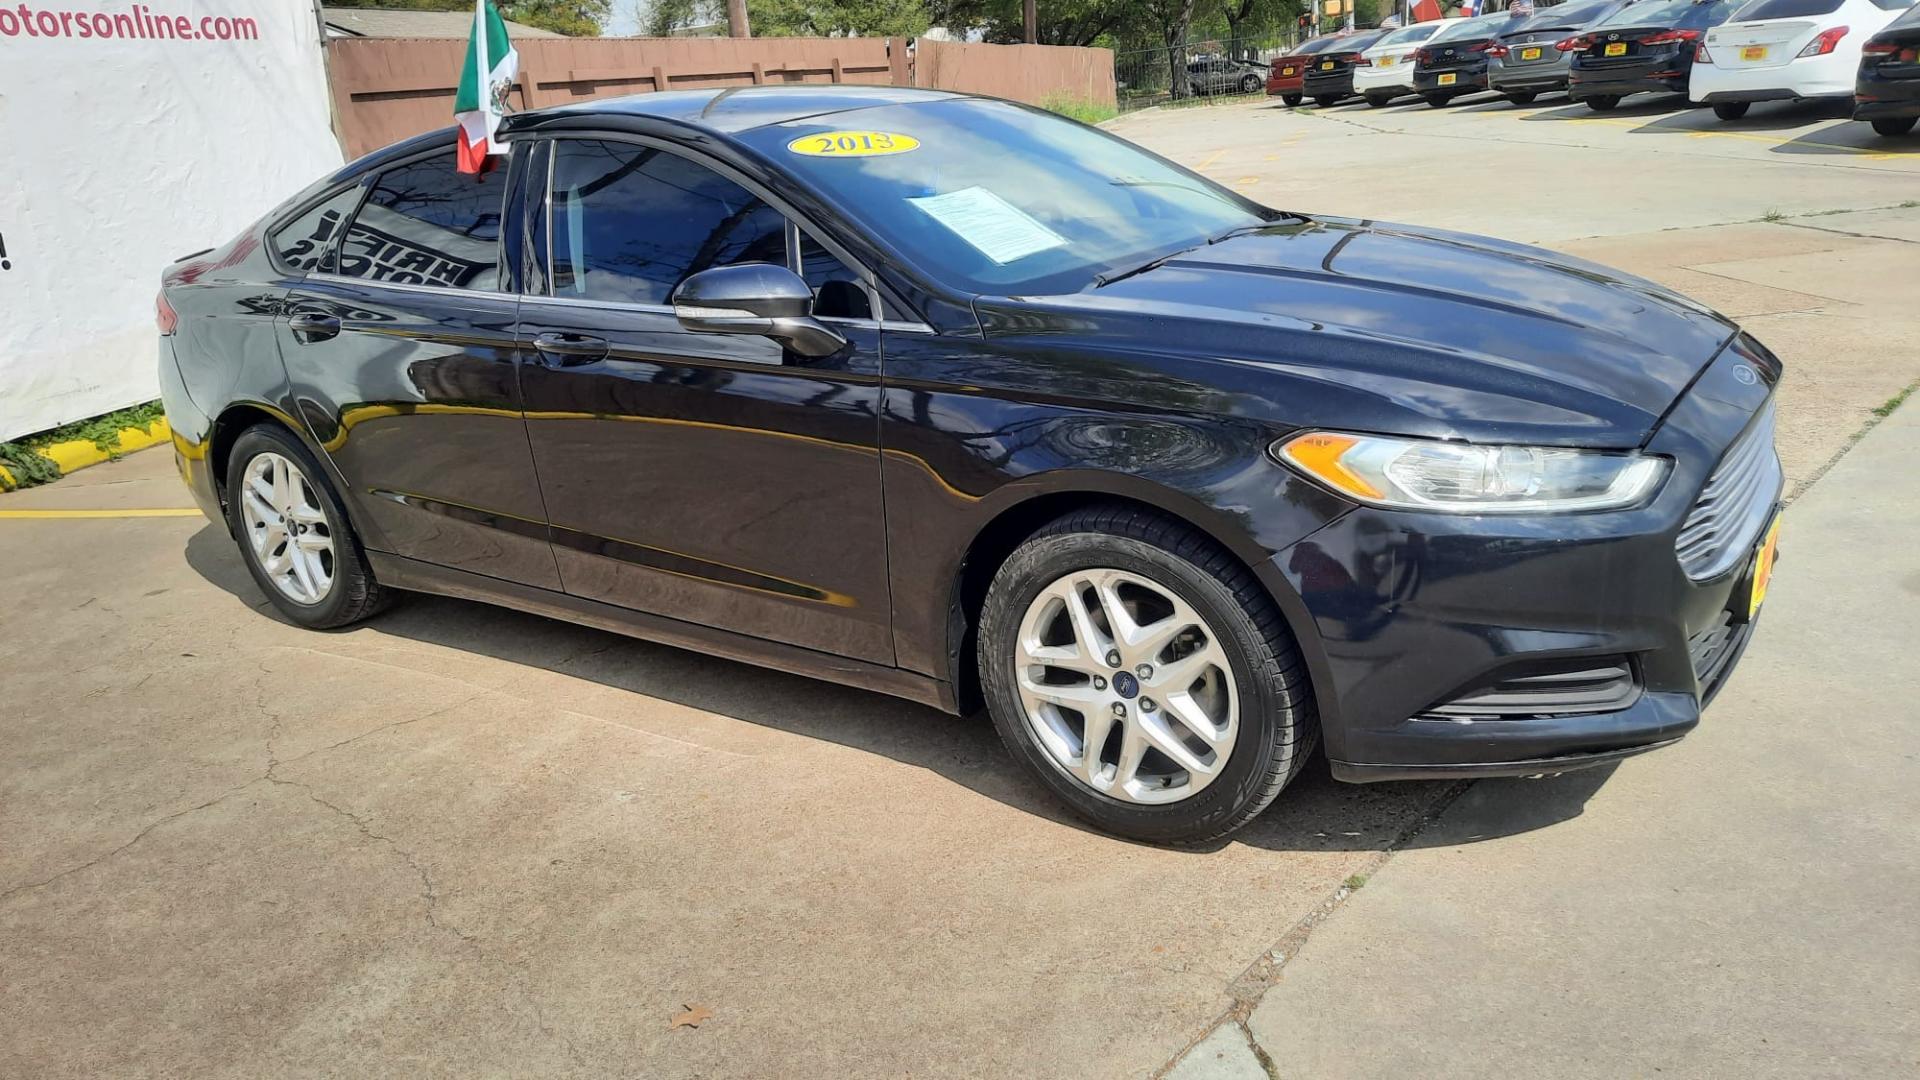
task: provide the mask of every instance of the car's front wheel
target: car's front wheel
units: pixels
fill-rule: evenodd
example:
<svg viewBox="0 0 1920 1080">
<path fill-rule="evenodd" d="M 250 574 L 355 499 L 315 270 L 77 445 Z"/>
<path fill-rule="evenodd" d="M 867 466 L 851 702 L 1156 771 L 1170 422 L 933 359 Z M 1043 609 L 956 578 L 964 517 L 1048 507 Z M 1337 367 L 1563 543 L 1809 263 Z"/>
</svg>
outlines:
<svg viewBox="0 0 1920 1080">
<path fill-rule="evenodd" d="M 1240 87 L 1242 93 L 1250 94 L 1258 92 L 1263 87 L 1263 80 L 1257 75 L 1249 74 L 1241 80 Z"/>
<path fill-rule="evenodd" d="M 999 568 L 986 598 L 978 638 L 978 662 L 990 711 L 1007 748 L 1076 814 L 1113 834 L 1160 843 L 1202 843 L 1239 829 L 1265 808 L 1300 769 L 1317 736 L 1316 714 L 1296 644 L 1279 612 L 1249 569 L 1213 541 L 1187 526 L 1127 507 L 1085 509 L 1057 520 L 1030 537 Z"/>
<path fill-rule="evenodd" d="M 1713 110 L 1717 118 L 1724 121 L 1736 120 L 1745 116 L 1749 110 L 1751 103 L 1743 101 L 1739 102 L 1717 102 L 1712 105 Z"/>
<path fill-rule="evenodd" d="M 310 453 L 292 435 L 263 424 L 244 431 L 235 442 L 229 461 L 226 492 L 229 526 L 254 579 L 279 610 L 295 623 L 314 628 L 334 628 L 364 619 L 384 605 L 387 595 L 374 578 L 342 507 Z"/>
<path fill-rule="evenodd" d="M 1871 122 L 1873 129 L 1877 134 L 1890 137 L 1903 135 L 1913 130 L 1920 121 L 1920 118 L 1907 117 L 1905 118 L 1890 118 L 1876 119 Z"/>
</svg>

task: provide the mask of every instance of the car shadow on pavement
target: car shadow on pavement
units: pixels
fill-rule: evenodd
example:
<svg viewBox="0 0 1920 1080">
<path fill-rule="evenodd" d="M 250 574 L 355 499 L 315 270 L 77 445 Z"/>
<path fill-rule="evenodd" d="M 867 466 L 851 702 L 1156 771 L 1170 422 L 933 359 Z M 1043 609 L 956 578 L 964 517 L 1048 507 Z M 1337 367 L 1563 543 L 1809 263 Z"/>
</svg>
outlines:
<svg viewBox="0 0 1920 1080">
<path fill-rule="evenodd" d="M 908 701 L 472 601 L 413 593 L 368 623 L 323 634 L 352 640 L 366 635 L 395 637 L 484 656 L 871 753 L 934 773 L 983 796 L 1074 830 L 1093 832 L 1021 772 L 984 714 L 960 718 Z M 1281 852 L 1360 851 L 1423 845 L 1423 827 L 1464 789 L 1462 783 L 1442 781 L 1352 785 L 1334 781 L 1319 753 L 1266 813 L 1229 839 L 1192 849 L 1199 855 L 1237 843 Z M 1475 841 L 1542 828 L 1576 816 L 1612 769 L 1549 778 L 1513 788 L 1515 802 L 1500 832 L 1472 837 Z M 188 539 L 184 559 L 206 582 L 234 597 L 255 615 L 290 625 L 261 593 L 228 537 L 209 525 Z"/>
</svg>

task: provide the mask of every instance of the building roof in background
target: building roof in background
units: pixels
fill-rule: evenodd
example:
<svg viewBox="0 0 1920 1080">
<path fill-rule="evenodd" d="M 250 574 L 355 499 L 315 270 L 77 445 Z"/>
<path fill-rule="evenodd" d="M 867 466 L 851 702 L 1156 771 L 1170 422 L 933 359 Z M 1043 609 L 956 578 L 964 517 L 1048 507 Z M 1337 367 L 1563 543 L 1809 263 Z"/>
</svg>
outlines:
<svg viewBox="0 0 1920 1080">
<path fill-rule="evenodd" d="M 472 11 L 436 11 L 323 7 L 322 12 L 328 35 L 338 37 L 413 38 L 469 38 L 473 24 Z M 564 35 L 507 20 L 506 26 L 509 37 L 515 39 L 534 37 L 550 38 Z"/>
</svg>

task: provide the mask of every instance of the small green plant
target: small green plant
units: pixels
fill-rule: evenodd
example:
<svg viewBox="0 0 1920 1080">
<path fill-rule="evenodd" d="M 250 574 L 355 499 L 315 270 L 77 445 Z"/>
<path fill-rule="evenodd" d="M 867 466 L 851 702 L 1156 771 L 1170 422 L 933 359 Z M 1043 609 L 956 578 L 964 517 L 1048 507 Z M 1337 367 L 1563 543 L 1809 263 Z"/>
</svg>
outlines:
<svg viewBox="0 0 1920 1080">
<path fill-rule="evenodd" d="M 1872 411 L 1876 417 L 1883 419 L 1889 416 L 1900 407 L 1907 398 L 1913 393 L 1915 386 L 1911 384 L 1879 406 L 1875 407 Z"/>
<path fill-rule="evenodd" d="M 1764 214 L 1761 220 L 1768 223 L 1777 223 L 1785 220 L 1787 216 L 1783 211 L 1776 209 L 1771 209 Z"/>
<path fill-rule="evenodd" d="M 122 431 L 134 428 L 150 433 L 154 425 L 164 418 L 164 409 L 158 400 L 75 422 L 9 442 L 0 442 L 0 461 L 13 478 L 13 487 L 25 487 L 50 482 L 61 475 L 57 465 L 39 452 L 42 448 L 69 441 L 87 441 L 116 459 Z"/>
<path fill-rule="evenodd" d="M 1042 107 L 1063 116 L 1088 124 L 1096 124 L 1114 117 L 1119 112 L 1115 106 L 1062 94 L 1048 96 L 1040 102 Z"/>
<path fill-rule="evenodd" d="M 1362 888 L 1368 882 L 1368 875 L 1362 874 L 1354 874 L 1346 878 L 1344 884 L 1349 891 L 1356 891 Z"/>
</svg>

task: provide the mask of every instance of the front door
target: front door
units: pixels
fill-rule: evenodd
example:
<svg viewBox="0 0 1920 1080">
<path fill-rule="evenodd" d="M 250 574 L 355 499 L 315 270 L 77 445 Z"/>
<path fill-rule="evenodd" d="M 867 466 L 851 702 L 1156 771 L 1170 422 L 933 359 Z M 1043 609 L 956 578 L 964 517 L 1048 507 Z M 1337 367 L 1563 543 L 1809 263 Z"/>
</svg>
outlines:
<svg viewBox="0 0 1920 1080">
<path fill-rule="evenodd" d="M 282 355 L 292 381 L 306 396 L 297 409 L 349 485 L 345 495 L 354 513 L 392 553 L 482 575 L 553 589 L 560 588 L 516 386 L 514 330 L 519 299 L 502 281 L 500 243 L 508 170 L 500 166 L 478 176 L 458 173 L 451 146 L 390 167 L 373 179 L 343 238 L 292 293 L 279 327 Z M 333 227 L 316 221 L 317 236 Z"/>
<path fill-rule="evenodd" d="M 870 318 L 841 320 L 850 347 L 824 360 L 803 360 L 764 337 L 689 333 L 681 329 L 668 303 L 672 291 L 687 275 L 712 266 L 743 262 L 793 263 L 799 235 L 778 210 L 715 168 L 657 144 L 568 138 L 552 144 L 550 215 L 537 214 L 532 249 L 550 254 L 520 305 L 521 380 L 530 438 L 564 588 L 581 597 L 829 653 L 884 663 L 893 662 L 877 437 L 880 362 L 878 325 Z M 847 286 L 816 263 L 804 275 L 845 304 Z"/>
</svg>

